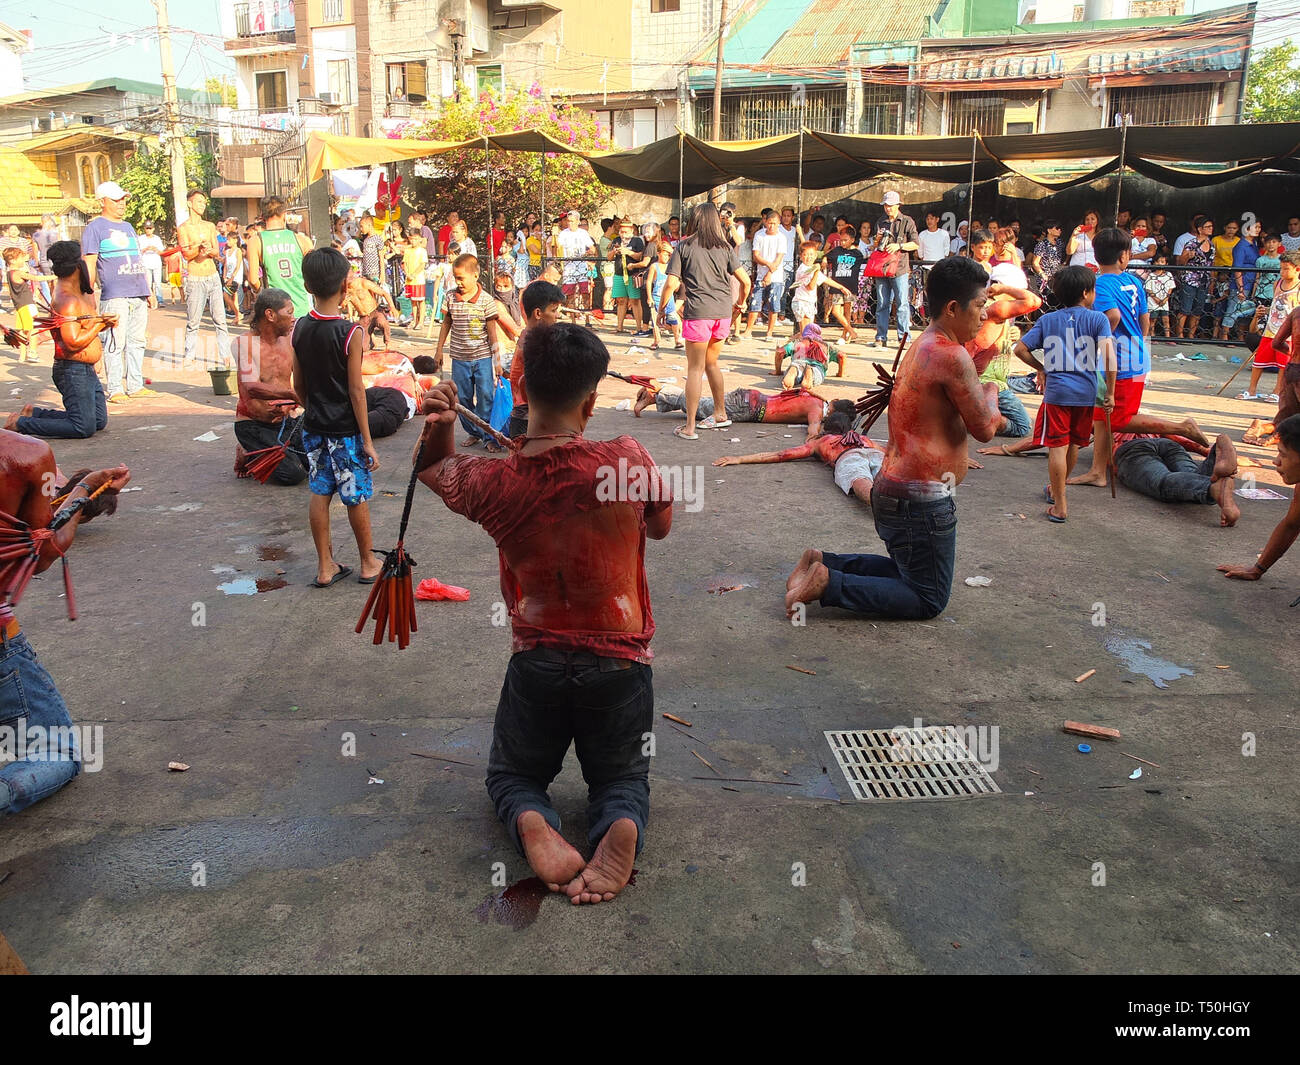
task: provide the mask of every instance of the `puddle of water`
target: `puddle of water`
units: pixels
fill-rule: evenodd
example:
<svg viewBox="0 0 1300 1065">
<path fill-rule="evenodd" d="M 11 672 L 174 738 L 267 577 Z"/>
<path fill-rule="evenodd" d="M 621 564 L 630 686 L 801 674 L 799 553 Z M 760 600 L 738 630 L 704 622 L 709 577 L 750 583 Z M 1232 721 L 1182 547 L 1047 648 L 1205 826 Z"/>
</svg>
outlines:
<svg viewBox="0 0 1300 1065">
<path fill-rule="evenodd" d="M 1184 676 L 1194 676 L 1193 670 L 1149 654 L 1151 647 L 1150 641 L 1117 633 L 1107 638 L 1104 645 L 1106 650 L 1121 661 L 1130 672 L 1148 677 L 1158 689 L 1168 688 L 1168 682 Z"/>
<path fill-rule="evenodd" d="M 282 561 L 286 559 L 288 555 L 288 549 L 281 545 L 273 544 L 263 544 L 258 547 L 257 557 L 259 561 Z"/>
<path fill-rule="evenodd" d="M 257 581 L 252 578 L 242 578 L 226 582 L 218 585 L 218 589 L 227 595 L 253 595 L 258 592 Z"/>
</svg>

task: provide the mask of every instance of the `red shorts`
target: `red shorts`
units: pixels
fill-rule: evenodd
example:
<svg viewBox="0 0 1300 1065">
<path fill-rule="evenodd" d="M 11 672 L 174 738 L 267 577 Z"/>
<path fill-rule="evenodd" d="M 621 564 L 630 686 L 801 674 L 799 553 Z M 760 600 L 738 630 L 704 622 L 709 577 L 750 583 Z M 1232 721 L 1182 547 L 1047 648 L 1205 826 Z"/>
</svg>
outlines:
<svg viewBox="0 0 1300 1065">
<path fill-rule="evenodd" d="M 589 294 L 591 291 L 591 283 L 587 280 L 586 282 L 566 283 L 562 285 L 562 290 L 566 297 L 576 294 Z"/>
<path fill-rule="evenodd" d="M 425 283 L 415 284 L 408 282 L 405 287 L 405 293 L 407 298 L 415 302 L 422 302 L 425 297 Z"/>
<path fill-rule="evenodd" d="M 1139 409 L 1145 383 L 1145 376 L 1117 380 L 1115 387 L 1115 404 L 1111 416 L 1110 429 L 1117 431 L 1126 426 Z M 1093 414 L 1094 421 L 1105 421 L 1106 414 L 1103 407 L 1094 407 Z"/>
<path fill-rule="evenodd" d="M 1093 418 L 1093 409 L 1085 406 L 1062 406 L 1044 402 L 1040 408 L 1034 431 L 1034 440 L 1038 445 L 1050 448 L 1063 447 L 1073 444 L 1082 447 L 1088 444 L 1092 436 Z"/>
<path fill-rule="evenodd" d="M 1272 338 L 1261 336 L 1260 342 L 1255 354 L 1254 360 L 1255 366 L 1285 366 L 1289 360 L 1289 356 L 1273 349 Z"/>
</svg>

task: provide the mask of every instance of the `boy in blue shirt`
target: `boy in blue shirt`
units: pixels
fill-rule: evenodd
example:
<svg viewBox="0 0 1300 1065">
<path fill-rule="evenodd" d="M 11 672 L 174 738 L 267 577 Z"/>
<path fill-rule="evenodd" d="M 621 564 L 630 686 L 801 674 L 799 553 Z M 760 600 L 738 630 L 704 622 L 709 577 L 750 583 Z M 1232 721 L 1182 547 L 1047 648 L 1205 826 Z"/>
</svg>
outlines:
<svg viewBox="0 0 1300 1065">
<path fill-rule="evenodd" d="M 1034 434 L 1036 443 L 1049 449 L 1050 488 L 1046 490 L 1048 521 L 1063 523 L 1067 520 L 1066 477 L 1076 460 L 1079 448 L 1087 445 L 1092 434 L 1094 407 L 1107 413 L 1115 406 L 1116 358 L 1109 317 L 1092 308 L 1097 294 L 1097 280 L 1087 267 L 1065 267 L 1054 276 L 1053 289 L 1063 309 L 1043 315 L 1018 341 L 1014 350 L 1016 356 L 1039 371 L 1044 400 Z M 1104 371 L 1105 387 L 1098 407 L 1099 378 Z M 1031 353 L 1043 349 L 1045 366 Z M 1096 438 L 1105 437 L 1104 413 L 1102 427 Z"/>
</svg>

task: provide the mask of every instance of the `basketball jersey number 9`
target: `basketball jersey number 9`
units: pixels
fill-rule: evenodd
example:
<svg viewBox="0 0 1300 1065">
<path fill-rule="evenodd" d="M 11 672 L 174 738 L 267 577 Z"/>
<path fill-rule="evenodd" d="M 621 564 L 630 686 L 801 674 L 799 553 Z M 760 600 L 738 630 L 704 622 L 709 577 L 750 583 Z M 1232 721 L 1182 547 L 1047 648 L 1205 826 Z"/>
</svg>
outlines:
<svg viewBox="0 0 1300 1065">
<path fill-rule="evenodd" d="M 289 279 L 294 277 L 293 264 L 292 260 L 287 256 L 280 256 L 276 260 L 280 278 Z"/>
</svg>

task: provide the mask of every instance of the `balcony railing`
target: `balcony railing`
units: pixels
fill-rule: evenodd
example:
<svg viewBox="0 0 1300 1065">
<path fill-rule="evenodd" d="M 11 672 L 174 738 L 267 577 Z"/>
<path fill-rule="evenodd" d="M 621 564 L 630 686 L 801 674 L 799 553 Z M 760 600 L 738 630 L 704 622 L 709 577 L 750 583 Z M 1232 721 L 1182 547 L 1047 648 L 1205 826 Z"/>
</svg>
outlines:
<svg viewBox="0 0 1300 1065">
<path fill-rule="evenodd" d="M 252 109 L 230 111 L 230 143 L 238 145 L 260 145 L 275 144 L 294 136 L 302 136 L 312 130 L 347 136 L 350 132 L 349 116 L 345 113 L 299 113 L 292 111 L 264 111 Z"/>
<path fill-rule="evenodd" d="M 345 15 L 345 5 L 344 0 L 323 0 L 322 11 L 322 21 L 326 24 L 338 23 L 344 21 Z"/>
<path fill-rule="evenodd" d="M 285 43 L 293 43 L 295 22 L 293 3 L 289 0 L 258 0 L 258 2 L 234 4 L 235 28 L 237 38 L 268 38 Z"/>
</svg>

